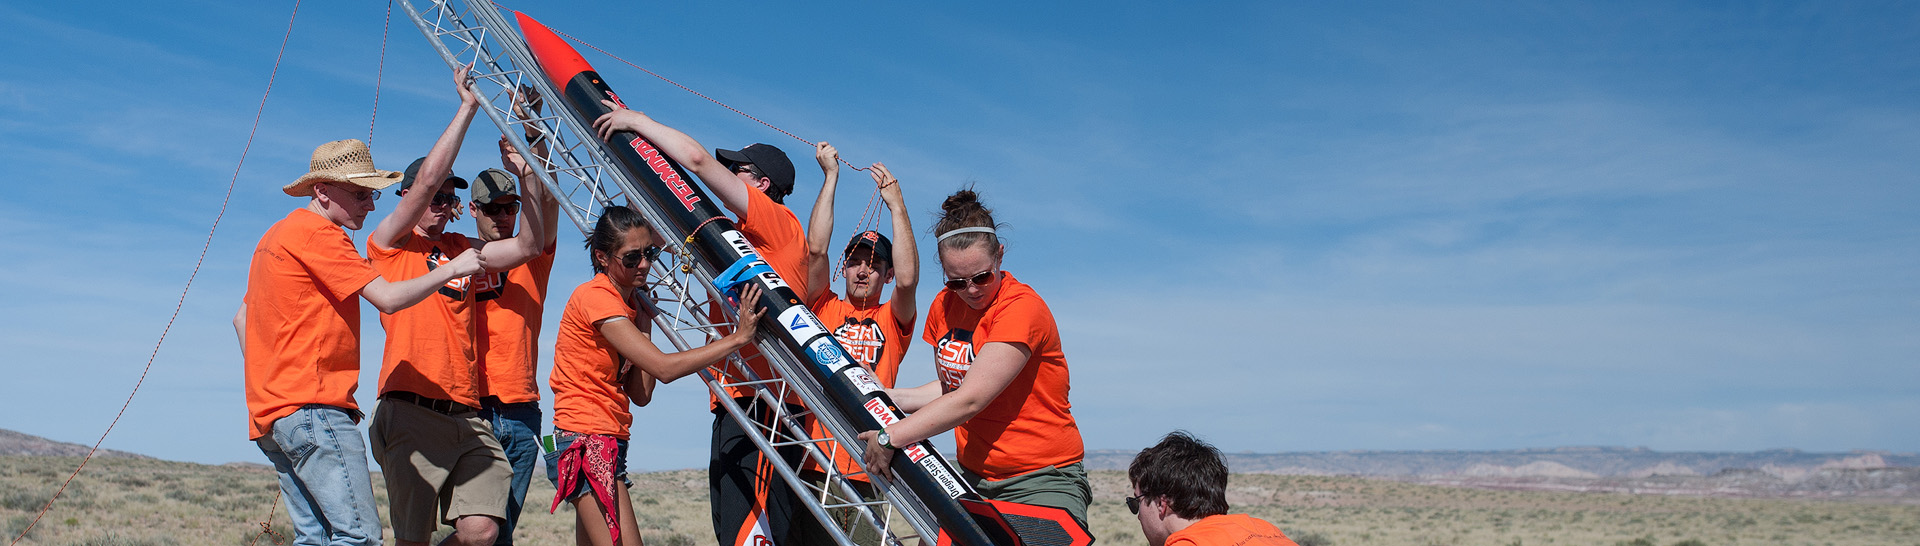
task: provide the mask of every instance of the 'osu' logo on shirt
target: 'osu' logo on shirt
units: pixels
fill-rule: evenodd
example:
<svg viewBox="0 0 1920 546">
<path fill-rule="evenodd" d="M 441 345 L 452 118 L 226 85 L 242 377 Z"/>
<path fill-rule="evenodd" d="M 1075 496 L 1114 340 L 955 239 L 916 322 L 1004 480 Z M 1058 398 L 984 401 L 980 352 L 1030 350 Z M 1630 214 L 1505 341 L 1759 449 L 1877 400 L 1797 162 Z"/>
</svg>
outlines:
<svg viewBox="0 0 1920 546">
<path fill-rule="evenodd" d="M 833 331 L 834 336 L 840 341 L 854 361 L 872 371 L 881 359 L 886 342 L 885 334 L 876 322 L 870 318 L 857 321 L 849 316 L 845 323 Z"/>
<path fill-rule="evenodd" d="M 959 387 L 970 368 L 975 355 L 972 339 L 972 330 L 951 329 L 937 341 L 936 349 L 937 374 L 945 392 L 951 392 Z"/>
<path fill-rule="evenodd" d="M 468 286 L 470 277 L 463 276 L 452 279 L 436 291 L 443 296 L 455 300 L 464 300 L 464 292 Z M 452 261 L 439 246 L 435 245 L 425 258 L 428 271 L 432 271 Z"/>
</svg>

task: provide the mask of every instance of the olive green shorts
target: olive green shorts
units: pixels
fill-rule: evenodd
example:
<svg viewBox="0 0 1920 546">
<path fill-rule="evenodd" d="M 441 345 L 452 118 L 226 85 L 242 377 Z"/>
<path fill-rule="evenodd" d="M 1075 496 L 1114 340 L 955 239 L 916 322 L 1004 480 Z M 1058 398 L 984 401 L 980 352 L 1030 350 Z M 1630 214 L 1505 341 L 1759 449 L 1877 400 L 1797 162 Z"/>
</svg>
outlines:
<svg viewBox="0 0 1920 546">
<path fill-rule="evenodd" d="M 987 480 L 962 467 L 962 476 L 975 490 L 987 499 L 1059 508 L 1065 510 L 1084 526 L 1087 521 L 1087 512 L 1091 499 L 1091 488 L 1088 475 L 1082 463 L 1077 462 L 1064 466 L 1049 466 L 1002 480 Z"/>
</svg>

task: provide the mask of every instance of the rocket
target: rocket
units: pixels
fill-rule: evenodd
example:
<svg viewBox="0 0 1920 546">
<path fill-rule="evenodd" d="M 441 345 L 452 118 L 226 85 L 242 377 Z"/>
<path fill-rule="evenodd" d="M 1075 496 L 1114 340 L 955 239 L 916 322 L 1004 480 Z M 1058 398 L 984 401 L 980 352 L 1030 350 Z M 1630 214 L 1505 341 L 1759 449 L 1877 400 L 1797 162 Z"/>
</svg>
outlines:
<svg viewBox="0 0 1920 546">
<path fill-rule="evenodd" d="M 634 198 L 647 199 L 683 232 L 694 230 L 688 249 L 702 262 L 733 271 L 759 271 L 744 282 L 757 283 L 764 292 L 760 302 L 766 311 L 759 329 L 800 360 L 830 398 L 833 408 L 813 408 L 816 412 L 837 411 L 862 431 L 876 430 L 905 418 L 869 372 L 858 365 L 787 283 L 763 263 L 754 249 L 684 168 L 636 133 L 619 131 L 605 142 L 616 163 L 645 193 Z M 936 452 L 931 441 L 921 441 L 896 451 L 891 467 L 897 480 L 928 507 L 941 529 L 939 543 L 963 546 L 1087 546 L 1092 540 L 1086 529 L 1060 509 L 985 500 L 962 480 L 957 470 Z M 561 95 L 558 101 L 585 126 L 609 111 L 601 100 L 626 105 L 582 56 L 555 33 L 520 11 L 514 14 L 528 48 Z M 1014 529 L 1042 530 L 1023 539 Z"/>
</svg>

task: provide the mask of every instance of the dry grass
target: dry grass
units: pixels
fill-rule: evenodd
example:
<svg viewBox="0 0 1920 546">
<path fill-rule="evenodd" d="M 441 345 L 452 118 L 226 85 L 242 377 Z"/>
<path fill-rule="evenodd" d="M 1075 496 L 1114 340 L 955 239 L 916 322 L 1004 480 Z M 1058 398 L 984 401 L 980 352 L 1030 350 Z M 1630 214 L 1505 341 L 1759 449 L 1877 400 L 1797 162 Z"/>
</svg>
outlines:
<svg viewBox="0 0 1920 546">
<path fill-rule="evenodd" d="M 1767 544 L 1819 546 L 1920 545 L 1920 505 L 1835 501 L 1726 499 L 1586 493 L 1495 491 L 1427 486 L 1361 478 L 1260 475 L 1235 475 L 1229 498 L 1234 508 L 1277 523 L 1305 546 L 1574 544 L 1642 546 Z M 276 483 L 271 469 L 248 465 L 213 466 L 150 460 L 96 459 L 22 544 L 47 545 L 249 545 L 274 502 Z M 633 495 L 646 542 L 652 546 L 688 546 L 712 543 L 703 471 L 685 470 L 635 475 Z M 0 457 L 0 528 L 11 542 L 78 461 L 75 457 Z M 1095 472 L 1091 523 L 1102 545 L 1144 545 L 1137 524 L 1121 502 L 1128 489 L 1120 472 Z M 553 491 L 541 476 L 536 480 L 516 543 L 534 545 L 572 545 L 572 514 L 568 509 L 546 514 Z M 285 534 L 284 509 L 276 509 L 275 528 Z M 376 495 L 385 500 L 376 478 Z"/>
</svg>

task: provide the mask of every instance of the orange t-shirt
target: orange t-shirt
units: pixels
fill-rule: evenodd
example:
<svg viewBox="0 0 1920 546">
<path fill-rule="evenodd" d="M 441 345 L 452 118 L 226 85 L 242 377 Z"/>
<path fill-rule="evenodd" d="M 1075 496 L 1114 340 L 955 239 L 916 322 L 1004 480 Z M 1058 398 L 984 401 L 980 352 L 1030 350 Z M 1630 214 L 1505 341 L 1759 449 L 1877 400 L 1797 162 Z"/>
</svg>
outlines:
<svg viewBox="0 0 1920 546">
<path fill-rule="evenodd" d="M 830 291 L 825 291 L 810 307 L 847 351 L 852 360 L 873 373 L 884 388 L 891 388 L 895 386 L 900 364 L 911 343 L 909 335 L 913 322 L 901 323 L 896 317 L 892 300 L 876 306 L 861 308 Z M 855 474 L 862 471 L 861 465 L 844 451 L 839 451 L 833 459 L 842 474 Z M 829 434 L 816 420 L 810 433 L 816 438 L 825 438 Z M 819 470 L 819 466 L 808 458 L 806 465 L 807 470 Z"/>
<path fill-rule="evenodd" d="M 1243 514 L 1223 514 L 1204 518 L 1179 531 L 1170 534 L 1165 541 L 1165 546 L 1298 546 L 1286 536 L 1282 531 L 1269 522 Z"/>
<path fill-rule="evenodd" d="M 320 215 L 302 207 L 273 225 L 261 238 L 252 257 L 244 303 L 246 401 L 250 417 L 250 440 L 270 434 L 272 423 L 308 404 L 322 404 L 357 410 L 354 396 L 360 371 L 360 290 L 380 276 L 357 251 L 350 237 L 339 226 Z"/>
<path fill-rule="evenodd" d="M 622 316 L 643 328 L 650 326 L 640 322 L 640 315 L 625 299 L 616 285 L 603 273 L 574 289 L 564 309 L 554 350 L 554 364 L 548 384 L 554 395 L 554 426 L 558 429 L 579 433 L 608 435 L 624 439 L 629 438 L 632 420 L 628 397 L 621 380 L 622 359 L 617 350 L 600 332 L 598 324 L 601 320 Z"/>
<path fill-rule="evenodd" d="M 749 188 L 748 213 L 734 224 L 760 256 L 800 298 L 805 296 L 804 276 L 807 257 L 807 244 L 801 223 L 790 209 L 773 201 L 762 192 Z M 761 379 L 772 377 L 769 365 L 755 346 L 750 345 L 739 350 L 740 356 Z M 753 389 L 749 387 L 729 387 L 728 392 L 736 398 L 752 395 Z M 717 308 L 708 315 L 713 320 L 720 321 L 732 319 L 718 312 Z M 789 395 L 788 402 L 799 404 L 798 397 Z M 717 397 L 711 407 L 717 409 Z M 723 328 L 723 334 L 732 330 Z"/>
<path fill-rule="evenodd" d="M 935 347 L 936 373 L 945 393 L 959 388 L 972 364 L 978 346 L 994 342 L 1023 343 L 1032 351 L 1017 377 L 983 410 L 955 429 L 959 463 L 984 479 L 1004 479 L 1049 466 L 1062 466 L 1083 460 L 1083 443 L 1068 400 L 1069 374 L 1053 315 L 1037 293 L 1004 271 L 1002 285 L 995 299 L 983 311 L 970 308 L 951 291 L 943 289 L 931 304 L 922 338 Z"/>
<path fill-rule="evenodd" d="M 538 342 L 548 283 L 558 244 L 551 245 L 531 261 L 508 271 L 491 273 L 479 277 L 476 296 L 482 307 L 483 336 L 476 342 L 477 359 L 482 369 L 483 382 L 479 396 L 497 396 L 502 403 L 536 402 L 541 399 L 537 381 Z"/>
<path fill-rule="evenodd" d="M 455 401 L 470 406 L 478 407 L 479 371 L 474 364 L 472 298 L 469 292 L 473 277 L 459 277 L 448 282 L 420 303 L 393 314 L 380 314 L 381 322 L 387 333 L 379 393 L 403 391 L 430 398 Z M 444 231 L 437 241 L 410 230 L 400 242 L 399 248 L 388 249 L 371 242 L 369 254 L 375 267 L 385 279 L 400 281 L 423 276 L 469 249 L 471 244 L 467 236 Z"/>
</svg>

